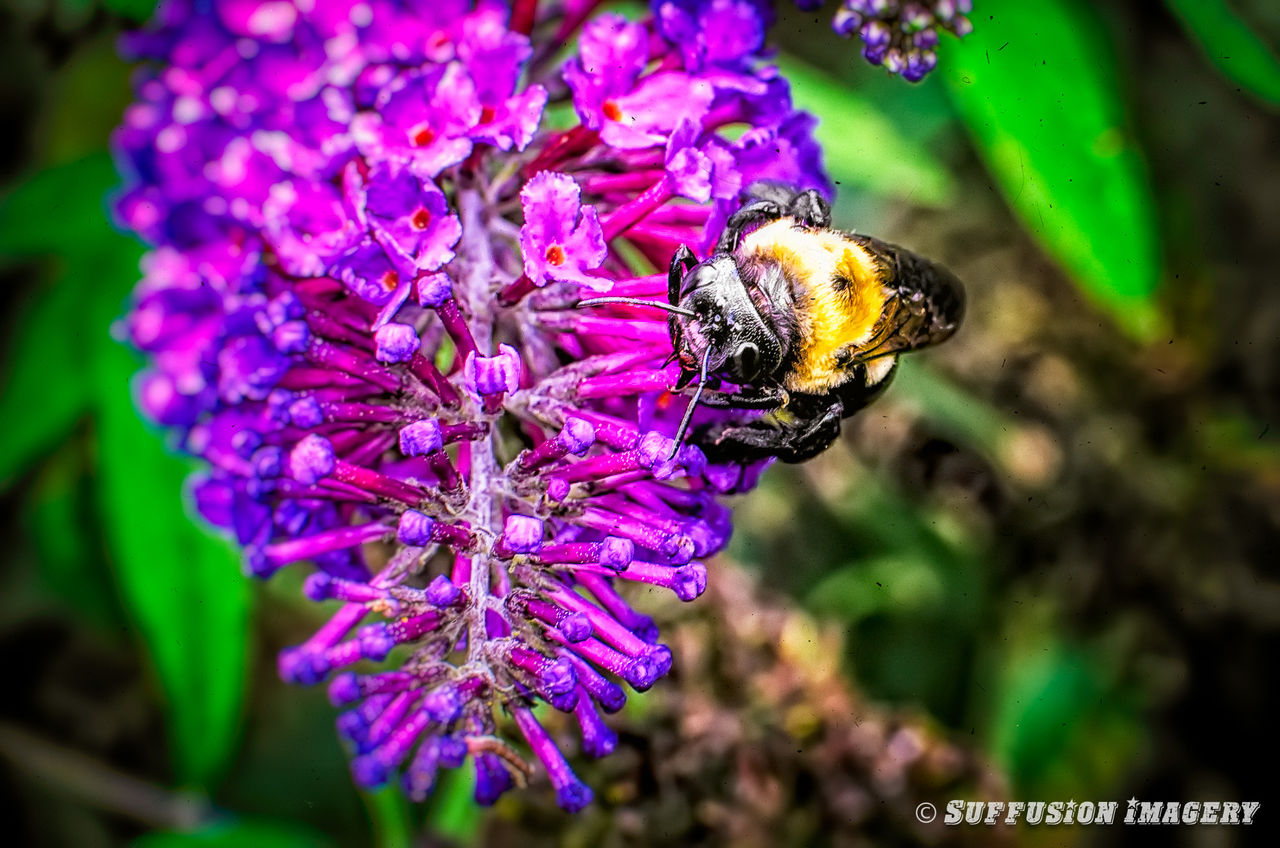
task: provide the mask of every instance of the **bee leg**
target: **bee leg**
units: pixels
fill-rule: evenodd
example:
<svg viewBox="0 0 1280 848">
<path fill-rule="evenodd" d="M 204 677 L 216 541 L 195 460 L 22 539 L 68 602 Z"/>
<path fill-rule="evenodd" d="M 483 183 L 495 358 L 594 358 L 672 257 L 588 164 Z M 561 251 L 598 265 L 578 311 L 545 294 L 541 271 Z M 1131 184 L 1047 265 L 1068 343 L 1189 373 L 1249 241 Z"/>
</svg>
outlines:
<svg viewBox="0 0 1280 848">
<path fill-rule="evenodd" d="M 729 426 L 725 424 L 713 425 L 699 429 L 692 440 L 699 446 L 711 462 L 750 462 L 774 456 L 785 437 L 780 429 L 763 423 L 738 426 Z"/>
<path fill-rule="evenodd" d="M 776 453 L 780 460 L 787 463 L 799 463 L 814 457 L 826 450 L 840 435 L 840 422 L 843 415 L 842 404 L 837 401 L 831 405 L 818 417 L 801 421 L 785 429 L 785 436 Z"/>
<path fill-rule="evenodd" d="M 788 207 L 788 212 L 796 221 L 809 228 L 824 229 L 831 227 L 831 212 L 830 207 L 826 200 L 814 189 L 809 189 L 795 195 Z"/>
<path fill-rule="evenodd" d="M 668 271 L 668 300 L 671 306 L 679 306 L 680 290 L 684 276 L 698 264 L 697 258 L 687 245 L 681 244 L 676 250 L 671 260 Z"/>
<path fill-rule="evenodd" d="M 893 380 L 898 368 L 896 357 L 887 370 L 877 374 L 873 382 L 869 382 L 868 368 L 860 366 L 854 378 L 833 392 L 833 396 L 840 400 L 843 410 L 843 417 L 848 418 L 875 401 L 887 388 Z"/>
<path fill-rule="evenodd" d="M 786 396 L 779 392 L 769 393 L 728 393 L 719 391 L 709 390 L 704 392 L 701 402 L 704 406 L 715 408 L 773 411 L 782 407 L 786 401 Z"/>
<path fill-rule="evenodd" d="M 714 427 L 699 433 L 697 441 L 711 461 L 750 461 L 772 457 L 788 463 L 799 463 L 816 456 L 832 444 L 839 435 L 842 405 L 835 401 L 819 417 L 786 424 L 755 422 L 747 425 Z"/>
<path fill-rule="evenodd" d="M 830 205 L 814 188 L 798 192 L 776 186 L 769 186 L 755 201 L 746 205 L 729 217 L 715 249 L 716 254 L 734 253 L 746 228 L 789 216 L 807 228 L 824 229 L 831 225 Z"/>
<path fill-rule="evenodd" d="M 745 229 L 751 226 L 776 220 L 786 215 L 784 207 L 778 203 L 771 200 L 758 200 L 746 205 L 729 217 L 715 248 L 715 254 L 729 254 L 735 252 Z"/>
<path fill-rule="evenodd" d="M 698 264 L 697 258 L 686 245 L 681 244 L 674 253 L 668 269 L 668 299 L 671 306 L 679 306 L 680 289 L 684 276 Z M 675 315 L 668 315 L 668 327 L 674 351 L 681 351 L 683 344 L 683 336 L 681 324 Z"/>
</svg>

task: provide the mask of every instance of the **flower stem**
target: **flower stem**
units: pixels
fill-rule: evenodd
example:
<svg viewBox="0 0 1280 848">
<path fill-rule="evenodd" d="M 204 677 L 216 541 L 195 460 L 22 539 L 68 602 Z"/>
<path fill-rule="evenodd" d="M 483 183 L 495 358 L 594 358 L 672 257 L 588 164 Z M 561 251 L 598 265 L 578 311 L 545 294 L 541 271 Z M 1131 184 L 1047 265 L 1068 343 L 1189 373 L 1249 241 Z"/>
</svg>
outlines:
<svg viewBox="0 0 1280 848">
<path fill-rule="evenodd" d="M 458 203 L 464 229 L 458 253 L 465 262 L 465 271 L 458 280 L 457 294 L 470 320 L 471 332 L 478 351 L 492 351 L 496 311 L 491 308 L 492 299 L 491 282 L 498 272 L 484 216 L 483 198 L 474 188 L 460 191 Z M 486 531 L 492 539 L 502 534 L 502 519 L 499 500 L 493 497 L 492 489 L 501 470 L 497 455 L 499 434 L 496 428 L 491 428 L 486 436 L 471 442 L 468 473 L 470 496 L 465 512 L 474 530 Z M 485 618 L 488 597 L 491 593 L 491 574 L 492 562 L 486 553 L 478 553 L 472 560 L 468 584 L 469 594 L 467 654 L 469 662 L 484 664 L 488 640 Z M 472 404 L 472 400 L 466 396 L 464 404 Z"/>
</svg>

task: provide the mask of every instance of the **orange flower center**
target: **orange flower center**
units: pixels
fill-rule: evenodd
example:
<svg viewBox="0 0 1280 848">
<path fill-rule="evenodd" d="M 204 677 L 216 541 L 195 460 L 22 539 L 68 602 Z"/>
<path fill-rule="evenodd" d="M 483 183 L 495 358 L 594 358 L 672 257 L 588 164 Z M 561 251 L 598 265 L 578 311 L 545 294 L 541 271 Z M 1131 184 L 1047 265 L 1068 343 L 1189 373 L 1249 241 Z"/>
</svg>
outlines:
<svg viewBox="0 0 1280 848">
<path fill-rule="evenodd" d="M 548 263 L 553 266 L 559 266 L 563 264 L 566 258 L 564 248 L 558 244 L 552 244 L 545 250 L 545 258 Z"/>
<path fill-rule="evenodd" d="M 431 216 L 428 210 L 423 207 L 419 207 L 410 217 L 410 222 L 412 227 L 417 230 L 425 230 L 428 226 L 431 220 Z"/>
<path fill-rule="evenodd" d="M 410 137 L 413 145 L 420 147 L 430 145 L 436 136 L 433 130 L 428 127 L 423 127 L 413 132 Z"/>
<path fill-rule="evenodd" d="M 399 277 L 397 272 L 393 270 L 387 270 L 379 279 L 379 284 L 387 291 L 393 291 L 398 287 L 399 281 Z"/>
<path fill-rule="evenodd" d="M 604 102 L 602 106 L 602 112 L 607 119 L 614 121 L 619 121 L 622 116 L 622 112 L 616 101 L 609 99 Z"/>
<path fill-rule="evenodd" d="M 487 124 L 493 121 L 495 114 L 494 108 L 490 106 L 483 106 L 481 112 L 479 123 L 482 124 Z"/>
</svg>

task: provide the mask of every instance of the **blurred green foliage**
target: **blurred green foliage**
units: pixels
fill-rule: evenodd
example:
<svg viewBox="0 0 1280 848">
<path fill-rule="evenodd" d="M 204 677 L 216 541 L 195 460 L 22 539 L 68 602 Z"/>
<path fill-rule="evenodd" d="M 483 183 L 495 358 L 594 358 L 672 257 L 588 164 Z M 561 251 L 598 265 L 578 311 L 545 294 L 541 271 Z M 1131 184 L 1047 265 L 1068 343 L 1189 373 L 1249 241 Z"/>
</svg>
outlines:
<svg viewBox="0 0 1280 848">
<path fill-rule="evenodd" d="M 872 103 L 854 90 L 842 87 L 838 79 L 795 58 L 784 55 L 778 58 L 778 66 L 791 84 L 796 105 L 821 118 L 814 135 L 823 147 L 827 169 L 848 190 L 857 190 L 924 206 L 945 206 L 954 197 L 956 186 L 946 167 L 921 144 L 901 129 Z"/>
<path fill-rule="evenodd" d="M 118 588 L 140 637 L 150 653 L 171 711 L 171 730 L 179 780 L 206 785 L 229 761 L 242 708 L 248 633 L 249 590 L 238 570 L 238 555 L 227 541 L 212 536 L 189 517 L 183 482 L 194 465 L 167 452 L 161 435 L 138 419 L 129 386 L 139 360 L 111 336 L 111 326 L 121 312 L 138 270 L 141 247 L 112 230 L 106 212 L 106 195 L 119 182 L 108 156 L 102 153 L 45 169 L 18 186 L 0 207 L 0 250 L 12 257 L 43 258 L 55 261 L 49 294 L 37 302 L 15 338 L 0 413 L 5 416 L 9 447 L 0 466 L 0 480 L 9 478 L 66 436 L 85 416 L 94 422 L 98 510 Z M 55 560 L 63 565 L 65 586 L 78 582 L 65 570 L 92 561 L 65 551 Z"/>
<path fill-rule="evenodd" d="M 475 776 L 473 771 L 455 769 L 441 776 L 441 781 L 429 803 L 424 819 L 432 832 L 444 838 L 451 839 L 463 844 L 471 844 L 479 834 L 483 812 L 474 802 Z"/>
<path fill-rule="evenodd" d="M 407 845 L 423 826 L 441 839 L 469 845 L 484 832 L 468 772 L 450 774 L 427 806 L 411 809 L 394 789 L 358 798 L 348 784 L 321 694 L 288 692 L 290 708 L 273 701 L 270 663 L 254 663 L 257 649 L 296 639 L 311 615 L 277 589 L 256 590 L 240 574 L 234 547 L 193 520 L 182 482 L 191 469 L 133 410 L 129 384 L 139 362 L 112 335 L 138 273 L 139 245 L 110 228 L 104 199 L 118 182 L 106 150 L 107 135 L 127 97 L 128 66 L 114 56 L 110 35 L 149 12 L 148 0 L 108 0 L 102 5 L 64 2 L 48 13 L 79 34 L 54 74 L 33 125 L 39 151 L 0 201 L 0 268 L 30 279 L 13 297 L 0 394 L 0 488 L 20 507 L 18 520 L 42 581 L 94 633 L 111 633 L 126 619 L 152 669 L 164 708 L 172 786 L 196 787 L 246 812 L 183 832 L 155 831 L 133 841 L 140 848 L 232 845 L 307 846 L 343 841 L 322 831 L 336 819 L 368 816 L 347 829 L 383 846 Z M 958 504 L 903 481 L 902 463 L 883 465 L 841 450 L 803 470 L 778 468 L 742 506 L 732 554 L 845 631 L 850 675 L 874 697 L 922 706 L 936 719 L 979 744 L 1008 771 L 1014 797 L 1107 796 L 1123 785 L 1155 733 L 1148 718 L 1155 695 L 1139 686 L 1098 622 L 1075 626 L 1066 610 L 1074 571 L 1050 600 L 1018 597 L 999 582 L 1016 577 L 998 566 L 1026 549 L 1047 520 L 1006 512 L 993 519 L 969 501 Z M 944 46 L 938 77 L 915 89 L 862 66 L 820 20 L 787 11 L 777 32 L 796 101 L 818 115 L 829 169 L 840 190 L 837 215 L 876 235 L 905 208 L 930 211 L 936 221 L 985 210 L 973 203 L 966 134 L 1014 217 L 1093 304 L 1130 337 L 1079 353 L 1080 373 L 1046 379 L 1062 403 L 1100 404 L 1093 387 L 1074 385 L 1115 367 L 1114 355 L 1177 321 L 1163 245 L 1176 240 L 1158 206 L 1172 192 L 1152 178 L 1133 118 L 1135 80 L 1121 61 L 1115 10 L 1084 0 L 980 0 L 972 36 Z M 959 339 L 968 380 L 945 366 L 907 362 L 891 393 L 904 440 L 922 431 L 1002 480 L 1008 498 L 1060 508 L 1049 472 L 1027 460 L 1045 457 L 1048 436 L 1012 411 L 1033 382 L 1003 383 L 1001 356 L 1057 353 L 1015 333 L 1013 340 Z M 1277 477 L 1276 441 L 1259 437 L 1258 418 L 1234 408 L 1206 414 L 1184 456 L 1165 453 L 1172 438 L 1157 426 L 1126 441 L 1113 418 L 1071 435 L 1138 467 L 1165 469 L 1192 493 L 1199 458 L 1265 483 Z M 1280 103 L 1280 68 L 1271 47 L 1220 0 L 1166 0 L 1217 69 L 1267 103 Z M 999 304 L 974 304 L 988 315 L 1018 313 L 1017 285 L 980 280 L 973 288 Z M 1144 373 L 1172 371 L 1186 386 L 1199 377 L 1193 365 L 1163 360 L 1149 348 L 1134 356 Z M 989 223 L 976 239 L 966 230 L 951 257 L 979 261 L 997 240 Z M 1090 306 L 1075 304 L 1072 321 L 1094 324 Z M 1021 547 L 1002 548 L 1001 531 L 1018 536 Z M 255 599 L 280 620 L 252 616 Z M 1079 451 L 1075 462 L 1103 464 L 1094 453 Z M 1000 344 L 1000 358 L 983 360 L 981 349 Z M 256 816 L 280 807 L 282 822 Z"/>
<path fill-rule="evenodd" d="M 151 14 L 156 4 L 153 0 L 103 0 L 104 4 L 108 9 L 129 21 L 144 22 Z"/>
<path fill-rule="evenodd" d="M 1026 227 L 1123 328 L 1148 341 L 1161 329 L 1152 296 L 1160 283 L 1162 258 L 1153 197 L 1148 183 L 1143 158 L 1132 134 L 1117 66 L 1105 30 L 1085 4 L 1063 0 L 1028 3 L 1018 0 L 986 0 L 974 34 L 943 49 L 941 69 L 953 99 L 992 174 Z"/>
<path fill-rule="evenodd" d="M 1018 643 L 1017 654 L 1005 658 L 993 718 L 993 751 L 1008 766 L 1010 779 L 1027 798 L 1067 798 L 1120 784 L 1127 766 L 1135 760 L 1145 740 L 1134 693 L 1118 690 L 1110 675 L 1108 658 L 1059 641 L 1053 635 L 1031 634 Z"/>
<path fill-rule="evenodd" d="M 18 319 L 8 347 L 9 371 L 0 405 L 6 429 L 5 450 L 0 457 L 0 481 L 9 481 L 65 437 L 92 402 L 95 375 L 85 367 L 80 345 L 108 332 L 100 308 L 86 315 L 83 304 L 95 305 L 101 285 L 95 285 L 95 262 L 107 242 L 127 246 L 104 222 L 104 190 L 116 180 L 108 156 L 101 156 L 45 170 L 14 189 L 0 207 L 0 254 L 14 259 L 48 259 L 53 265 Z M 121 297 L 127 292 L 127 284 L 118 279 L 105 281 Z M 136 261 L 138 250 L 126 248 Z"/>
<path fill-rule="evenodd" d="M 187 832 L 152 832 L 132 841 L 132 848 L 238 848 L 242 846 L 254 846 L 258 848 L 324 848 L 334 843 L 320 835 L 300 826 L 271 821 L 253 820 L 238 820 L 218 823 L 205 828 Z"/>
<path fill-rule="evenodd" d="M 243 704 L 248 653 L 250 587 L 240 572 L 238 552 L 231 541 L 214 535 L 191 516 L 183 482 L 195 465 L 165 452 L 159 434 L 141 423 L 124 389 L 135 366 L 132 357 L 118 347 L 101 353 L 99 362 L 107 366 L 107 376 L 100 385 L 106 390 L 98 411 L 99 489 L 102 517 L 122 597 L 150 651 L 171 711 L 171 730 L 178 777 L 183 781 L 205 786 L 222 772 L 233 755 Z"/>
<path fill-rule="evenodd" d="M 373 843 L 381 848 L 407 848 L 412 843 L 414 825 L 411 819 L 408 801 L 398 787 L 394 783 L 376 792 L 363 792 L 362 796 L 369 811 L 373 829 Z"/>
<path fill-rule="evenodd" d="M 1280 105 L 1280 60 L 1274 47 L 1269 45 L 1251 28 L 1250 24 L 1236 13 L 1225 0 L 1165 0 L 1169 7 L 1185 26 L 1189 34 L 1198 42 L 1208 59 L 1230 78 L 1271 104 Z"/>
<path fill-rule="evenodd" d="M 68 601 L 78 612 L 102 630 L 115 629 L 119 615 L 110 574 L 96 560 L 93 540 L 100 531 L 96 524 L 96 502 L 91 481 L 88 476 L 88 439 L 73 437 L 45 461 L 36 474 L 24 499 L 22 521 L 33 542 L 40 565 L 41 576 L 54 593 Z M 68 532 L 68 528 L 81 528 L 83 532 Z"/>
</svg>

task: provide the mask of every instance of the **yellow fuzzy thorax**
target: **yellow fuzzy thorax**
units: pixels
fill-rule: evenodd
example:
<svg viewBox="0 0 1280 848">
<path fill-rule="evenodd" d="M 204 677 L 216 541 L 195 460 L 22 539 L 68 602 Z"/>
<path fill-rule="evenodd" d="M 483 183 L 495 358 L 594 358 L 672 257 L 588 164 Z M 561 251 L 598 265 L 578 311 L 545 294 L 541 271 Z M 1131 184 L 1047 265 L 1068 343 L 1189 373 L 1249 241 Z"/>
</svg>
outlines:
<svg viewBox="0 0 1280 848">
<path fill-rule="evenodd" d="M 837 365 L 836 353 L 842 349 L 856 350 L 870 339 L 888 297 L 872 256 L 862 247 L 837 231 L 795 228 L 792 218 L 783 218 L 760 227 L 743 238 L 741 250 L 744 257 L 779 264 L 793 288 L 794 309 L 798 324 L 795 365 L 782 383 L 789 392 L 823 394 L 848 381 L 848 373 Z M 849 281 L 848 286 L 837 286 L 837 278 Z"/>
</svg>

